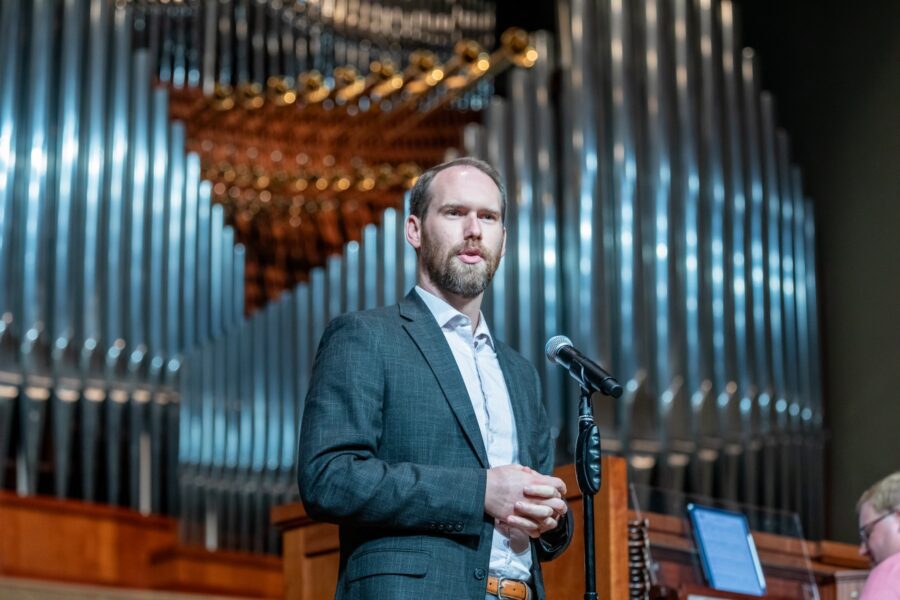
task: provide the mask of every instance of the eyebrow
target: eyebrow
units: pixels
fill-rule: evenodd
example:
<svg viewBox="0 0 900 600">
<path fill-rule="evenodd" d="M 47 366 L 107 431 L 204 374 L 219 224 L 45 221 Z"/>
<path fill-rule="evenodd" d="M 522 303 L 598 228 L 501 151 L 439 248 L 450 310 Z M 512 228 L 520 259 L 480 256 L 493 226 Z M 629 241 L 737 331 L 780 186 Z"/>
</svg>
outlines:
<svg viewBox="0 0 900 600">
<path fill-rule="evenodd" d="M 437 207 L 437 211 L 443 211 L 451 209 L 470 211 L 468 210 L 474 210 L 479 213 L 485 213 L 496 216 L 500 215 L 502 211 L 489 208 L 474 208 L 464 203 L 454 202 L 448 202 Z"/>
</svg>

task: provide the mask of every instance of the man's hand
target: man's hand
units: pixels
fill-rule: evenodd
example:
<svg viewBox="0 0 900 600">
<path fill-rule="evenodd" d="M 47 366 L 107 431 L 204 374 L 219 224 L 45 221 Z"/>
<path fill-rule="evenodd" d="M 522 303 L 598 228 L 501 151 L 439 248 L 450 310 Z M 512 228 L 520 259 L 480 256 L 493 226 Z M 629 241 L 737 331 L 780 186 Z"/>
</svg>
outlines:
<svg viewBox="0 0 900 600">
<path fill-rule="evenodd" d="M 558 478 L 543 475 L 527 467 L 520 465 L 507 465 L 488 469 L 485 499 L 485 511 L 500 522 L 522 531 L 533 538 L 539 537 L 543 532 L 556 528 L 560 518 L 567 513 L 567 505 L 562 497 L 566 492 L 565 483 Z"/>
</svg>

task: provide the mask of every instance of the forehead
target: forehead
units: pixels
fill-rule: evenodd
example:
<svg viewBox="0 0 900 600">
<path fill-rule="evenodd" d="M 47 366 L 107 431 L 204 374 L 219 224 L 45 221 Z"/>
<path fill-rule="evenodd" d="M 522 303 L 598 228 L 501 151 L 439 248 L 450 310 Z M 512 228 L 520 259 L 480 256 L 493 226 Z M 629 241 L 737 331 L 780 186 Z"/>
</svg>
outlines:
<svg viewBox="0 0 900 600">
<path fill-rule="evenodd" d="M 448 203 L 465 205 L 499 211 L 501 210 L 501 197 L 499 189 L 491 177 L 477 168 L 466 165 L 462 165 L 445 169 L 436 174 L 430 185 L 430 191 L 432 198 L 431 205 L 435 208 Z"/>
<path fill-rule="evenodd" d="M 860 526 L 864 525 L 871 521 L 879 516 L 879 514 L 872 505 L 872 502 L 867 501 L 861 505 L 859 515 L 859 520 Z"/>
</svg>

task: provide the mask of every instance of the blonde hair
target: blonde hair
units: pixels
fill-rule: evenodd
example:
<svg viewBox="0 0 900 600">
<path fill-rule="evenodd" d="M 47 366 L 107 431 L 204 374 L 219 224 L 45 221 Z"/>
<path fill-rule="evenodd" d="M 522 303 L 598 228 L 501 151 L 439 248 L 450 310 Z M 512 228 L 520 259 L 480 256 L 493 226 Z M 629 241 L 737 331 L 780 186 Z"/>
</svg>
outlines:
<svg viewBox="0 0 900 600">
<path fill-rule="evenodd" d="M 889 475 L 873 485 L 862 494 L 856 506 L 857 512 L 860 512 L 863 504 L 869 502 L 878 513 L 886 512 L 900 508 L 900 470 Z"/>
</svg>

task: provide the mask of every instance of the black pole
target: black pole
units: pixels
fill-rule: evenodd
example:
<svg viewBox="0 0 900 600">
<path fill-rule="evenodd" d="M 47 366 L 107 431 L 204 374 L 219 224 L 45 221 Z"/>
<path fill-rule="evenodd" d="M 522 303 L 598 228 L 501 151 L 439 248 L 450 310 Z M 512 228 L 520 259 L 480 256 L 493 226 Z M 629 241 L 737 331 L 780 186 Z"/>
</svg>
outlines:
<svg viewBox="0 0 900 600">
<path fill-rule="evenodd" d="M 599 491 L 601 483 L 600 440 L 599 430 L 594 422 L 591 399 L 591 391 L 582 387 L 579 405 L 579 432 L 576 447 L 576 476 L 583 502 L 585 589 L 584 600 L 597 600 L 594 528 L 594 496 Z"/>
</svg>

